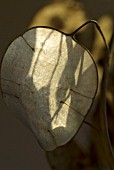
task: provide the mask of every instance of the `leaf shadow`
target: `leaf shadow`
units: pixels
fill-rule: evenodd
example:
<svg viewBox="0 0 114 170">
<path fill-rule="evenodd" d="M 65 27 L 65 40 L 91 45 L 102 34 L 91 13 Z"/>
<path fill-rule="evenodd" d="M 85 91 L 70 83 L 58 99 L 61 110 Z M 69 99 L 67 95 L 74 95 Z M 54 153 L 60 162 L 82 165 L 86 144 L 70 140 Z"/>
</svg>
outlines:
<svg viewBox="0 0 114 170">
<path fill-rule="evenodd" d="M 39 66 L 38 61 L 39 63 L 39 57 L 43 56 L 43 51 L 46 44 L 51 37 L 53 31 L 50 30 L 50 32 L 42 44 L 42 48 L 38 51 L 37 58 L 34 65 L 32 77 L 27 76 L 26 82 L 30 88 L 33 88 L 29 91 L 33 91 L 32 96 L 30 93 L 30 97 L 32 97 L 31 105 L 35 106 L 34 107 L 33 110 L 31 109 L 29 117 L 30 124 L 31 128 L 35 135 L 38 140 L 38 141 L 43 148 L 49 150 L 57 147 L 58 146 L 67 142 L 73 137 L 78 130 L 82 123 L 85 115 L 84 115 L 77 110 L 76 110 L 77 104 L 76 96 L 81 95 L 87 99 L 90 97 L 85 96 L 82 94 L 78 94 L 78 89 L 80 85 L 80 81 L 81 83 L 83 82 L 79 80 L 86 74 L 90 73 L 91 69 L 92 66 L 89 67 L 89 72 L 88 69 L 83 73 L 83 66 L 85 49 L 76 43 L 75 45 L 72 44 L 72 40 L 67 35 L 65 42 L 66 40 L 67 59 L 63 69 L 61 72 L 61 76 L 58 82 L 58 87 L 54 87 L 56 88 L 55 95 L 56 108 L 54 111 L 53 116 L 49 113 L 51 112 L 50 97 L 51 87 L 53 79 L 53 78 L 57 69 L 57 68 L 61 61 L 62 52 L 63 36 L 66 36 L 61 34 L 58 51 L 57 60 L 51 75 L 49 79 L 47 84 L 42 86 L 40 89 L 37 89 L 35 84 L 34 83 L 34 79 L 35 69 Z M 59 116 L 60 112 L 65 112 L 65 107 L 63 110 L 63 104 L 67 109 L 68 111 L 66 121 L 66 125 L 62 126 L 63 125 L 56 126 L 53 129 L 52 124 L 60 122 L 60 118 Z M 77 125 L 72 125 L 76 129 L 72 130 L 71 125 L 72 114 L 75 114 L 76 111 L 76 116 L 77 117 L 74 116 Z M 78 77 L 76 83 L 76 73 L 77 67 L 79 70 Z M 70 95 L 70 101 L 67 105 L 66 101 L 69 97 Z M 34 40 L 36 43 L 36 32 L 34 35 Z M 43 73 L 41 74 L 39 75 L 43 77 Z M 91 100 L 92 102 L 92 97 L 88 100 Z M 69 94 L 67 95 L 68 90 L 69 90 Z M 31 66 L 31 62 L 30 60 L 30 64 Z M 78 102 L 81 102 L 82 98 L 81 100 Z M 89 108 L 91 104 L 92 103 L 90 103 Z M 70 133 L 73 131 L 71 135 Z M 46 78 L 45 75 L 44 78 Z M 88 107 L 87 110 L 89 110 Z M 52 57 L 54 56 L 49 56 Z M 43 61 L 46 62 L 48 61 Z M 76 91 L 77 88 L 77 93 Z"/>
</svg>

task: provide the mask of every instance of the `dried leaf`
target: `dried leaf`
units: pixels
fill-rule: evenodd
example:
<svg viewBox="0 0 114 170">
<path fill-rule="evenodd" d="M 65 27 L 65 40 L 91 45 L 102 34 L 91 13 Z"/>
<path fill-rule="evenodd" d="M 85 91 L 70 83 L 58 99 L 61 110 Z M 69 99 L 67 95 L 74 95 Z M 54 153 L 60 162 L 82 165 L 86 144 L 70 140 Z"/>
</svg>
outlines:
<svg viewBox="0 0 114 170">
<path fill-rule="evenodd" d="M 46 150 L 52 150 L 58 147 L 67 143 L 76 133 L 79 129 L 83 122 L 83 121 L 91 106 L 97 89 L 97 72 L 95 64 L 89 52 L 76 42 L 72 39 L 70 35 L 66 35 L 56 30 L 48 28 L 39 27 L 37 28 L 31 29 L 13 41 L 8 48 L 3 59 L 1 70 L 1 86 L 4 100 L 10 109 L 16 114 L 18 118 L 26 124 L 33 132 L 37 138 L 40 145 Z"/>
</svg>

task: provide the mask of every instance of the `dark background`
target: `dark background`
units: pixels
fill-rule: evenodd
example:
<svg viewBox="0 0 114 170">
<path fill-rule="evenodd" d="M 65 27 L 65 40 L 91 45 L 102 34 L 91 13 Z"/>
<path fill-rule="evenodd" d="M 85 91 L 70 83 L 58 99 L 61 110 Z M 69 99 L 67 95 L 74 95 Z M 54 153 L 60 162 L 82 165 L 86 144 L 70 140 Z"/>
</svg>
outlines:
<svg viewBox="0 0 114 170">
<path fill-rule="evenodd" d="M 36 140 L 34 136 L 21 122 L 16 119 L 14 115 L 10 112 L 3 102 L 0 94 L 0 170 L 44 170 L 44 169 L 48 170 L 50 169 L 47 161 L 45 157 L 45 152 L 41 149 Z M 2 59 L 4 53 L 9 43 L 16 37 L 24 32 L 27 28 L 35 14 L 38 10 L 48 3 L 48 1 L 47 0 L 41 1 L 43 0 L 2 0 L 4 1 L 0 1 L 0 59 Z"/>
<path fill-rule="evenodd" d="M 17 120 L 13 114 L 9 111 L 2 99 L 1 93 L 0 95 L 0 170 L 36 170 L 40 169 L 41 170 L 50 170 L 47 159 L 46 160 L 45 152 L 41 149 L 36 140 L 34 136 L 21 122 Z M 53 3 L 53 1 L 45 0 L 1 0 L 0 3 L 0 62 L 2 59 L 4 54 L 7 47 L 10 42 L 24 32 L 29 27 L 32 20 L 37 12 L 50 3 Z M 86 12 L 90 19 L 98 19 L 103 15 L 108 14 L 112 14 L 110 15 L 114 16 L 114 4 L 113 0 L 98 0 L 100 1 L 92 0 L 81 0 L 79 1 L 84 3 L 83 4 L 86 10 Z"/>
</svg>

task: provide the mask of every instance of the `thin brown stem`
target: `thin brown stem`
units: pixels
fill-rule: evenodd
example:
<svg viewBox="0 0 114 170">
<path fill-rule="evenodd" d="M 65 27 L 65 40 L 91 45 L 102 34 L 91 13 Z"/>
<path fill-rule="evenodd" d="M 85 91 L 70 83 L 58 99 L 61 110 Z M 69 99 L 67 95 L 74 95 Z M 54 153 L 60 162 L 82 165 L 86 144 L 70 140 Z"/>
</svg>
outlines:
<svg viewBox="0 0 114 170">
<path fill-rule="evenodd" d="M 103 76 L 101 86 L 101 94 L 100 99 L 101 103 L 100 112 L 100 120 L 101 126 L 102 138 L 105 150 L 106 153 L 108 158 L 109 164 L 111 169 L 114 170 L 114 155 L 110 139 L 108 129 L 107 115 L 106 100 L 107 97 L 106 97 L 108 85 L 109 69 L 109 63 L 111 56 L 111 54 L 109 50 L 107 50 L 107 56 L 109 57 L 105 57 L 104 66 Z"/>
<path fill-rule="evenodd" d="M 101 101 L 100 110 L 100 124 L 102 139 L 103 145 L 104 143 L 104 148 L 106 153 L 107 159 L 108 157 L 109 164 L 111 169 L 114 170 L 114 155 L 112 147 L 110 140 L 108 129 L 107 114 L 106 101 L 106 97 L 108 85 L 109 69 L 109 63 L 111 55 L 109 48 L 106 42 L 105 38 L 101 29 L 97 22 L 93 20 L 89 20 L 91 21 L 88 21 L 81 26 L 71 34 L 71 35 L 74 40 L 76 39 L 75 36 L 78 31 L 85 26 L 90 23 L 92 23 L 96 25 L 96 27 L 101 35 L 103 39 L 107 52 L 107 54 L 104 60 L 103 75 L 101 84 L 101 88 L 100 103 Z"/>
</svg>

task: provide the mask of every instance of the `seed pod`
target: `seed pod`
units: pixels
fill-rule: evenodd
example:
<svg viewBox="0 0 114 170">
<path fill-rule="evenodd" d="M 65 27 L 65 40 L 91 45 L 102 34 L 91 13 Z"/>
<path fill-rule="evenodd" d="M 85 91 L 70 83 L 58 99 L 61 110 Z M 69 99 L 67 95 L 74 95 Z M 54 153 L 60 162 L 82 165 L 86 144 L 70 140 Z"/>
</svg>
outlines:
<svg viewBox="0 0 114 170">
<path fill-rule="evenodd" d="M 58 147 L 67 143 L 76 133 L 79 129 L 93 102 L 94 97 L 96 93 L 97 87 L 97 72 L 95 64 L 89 52 L 84 48 L 72 39 L 71 35 L 67 35 L 51 28 L 38 27 L 29 30 L 19 37 L 12 42 L 8 48 L 5 54 L 2 62 L 1 71 L 1 85 L 3 97 L 7 105 L 16 115 L 26 125 L 32 130 L 42 148 L 46 150 L 52 150 Z"/>
</svg>

